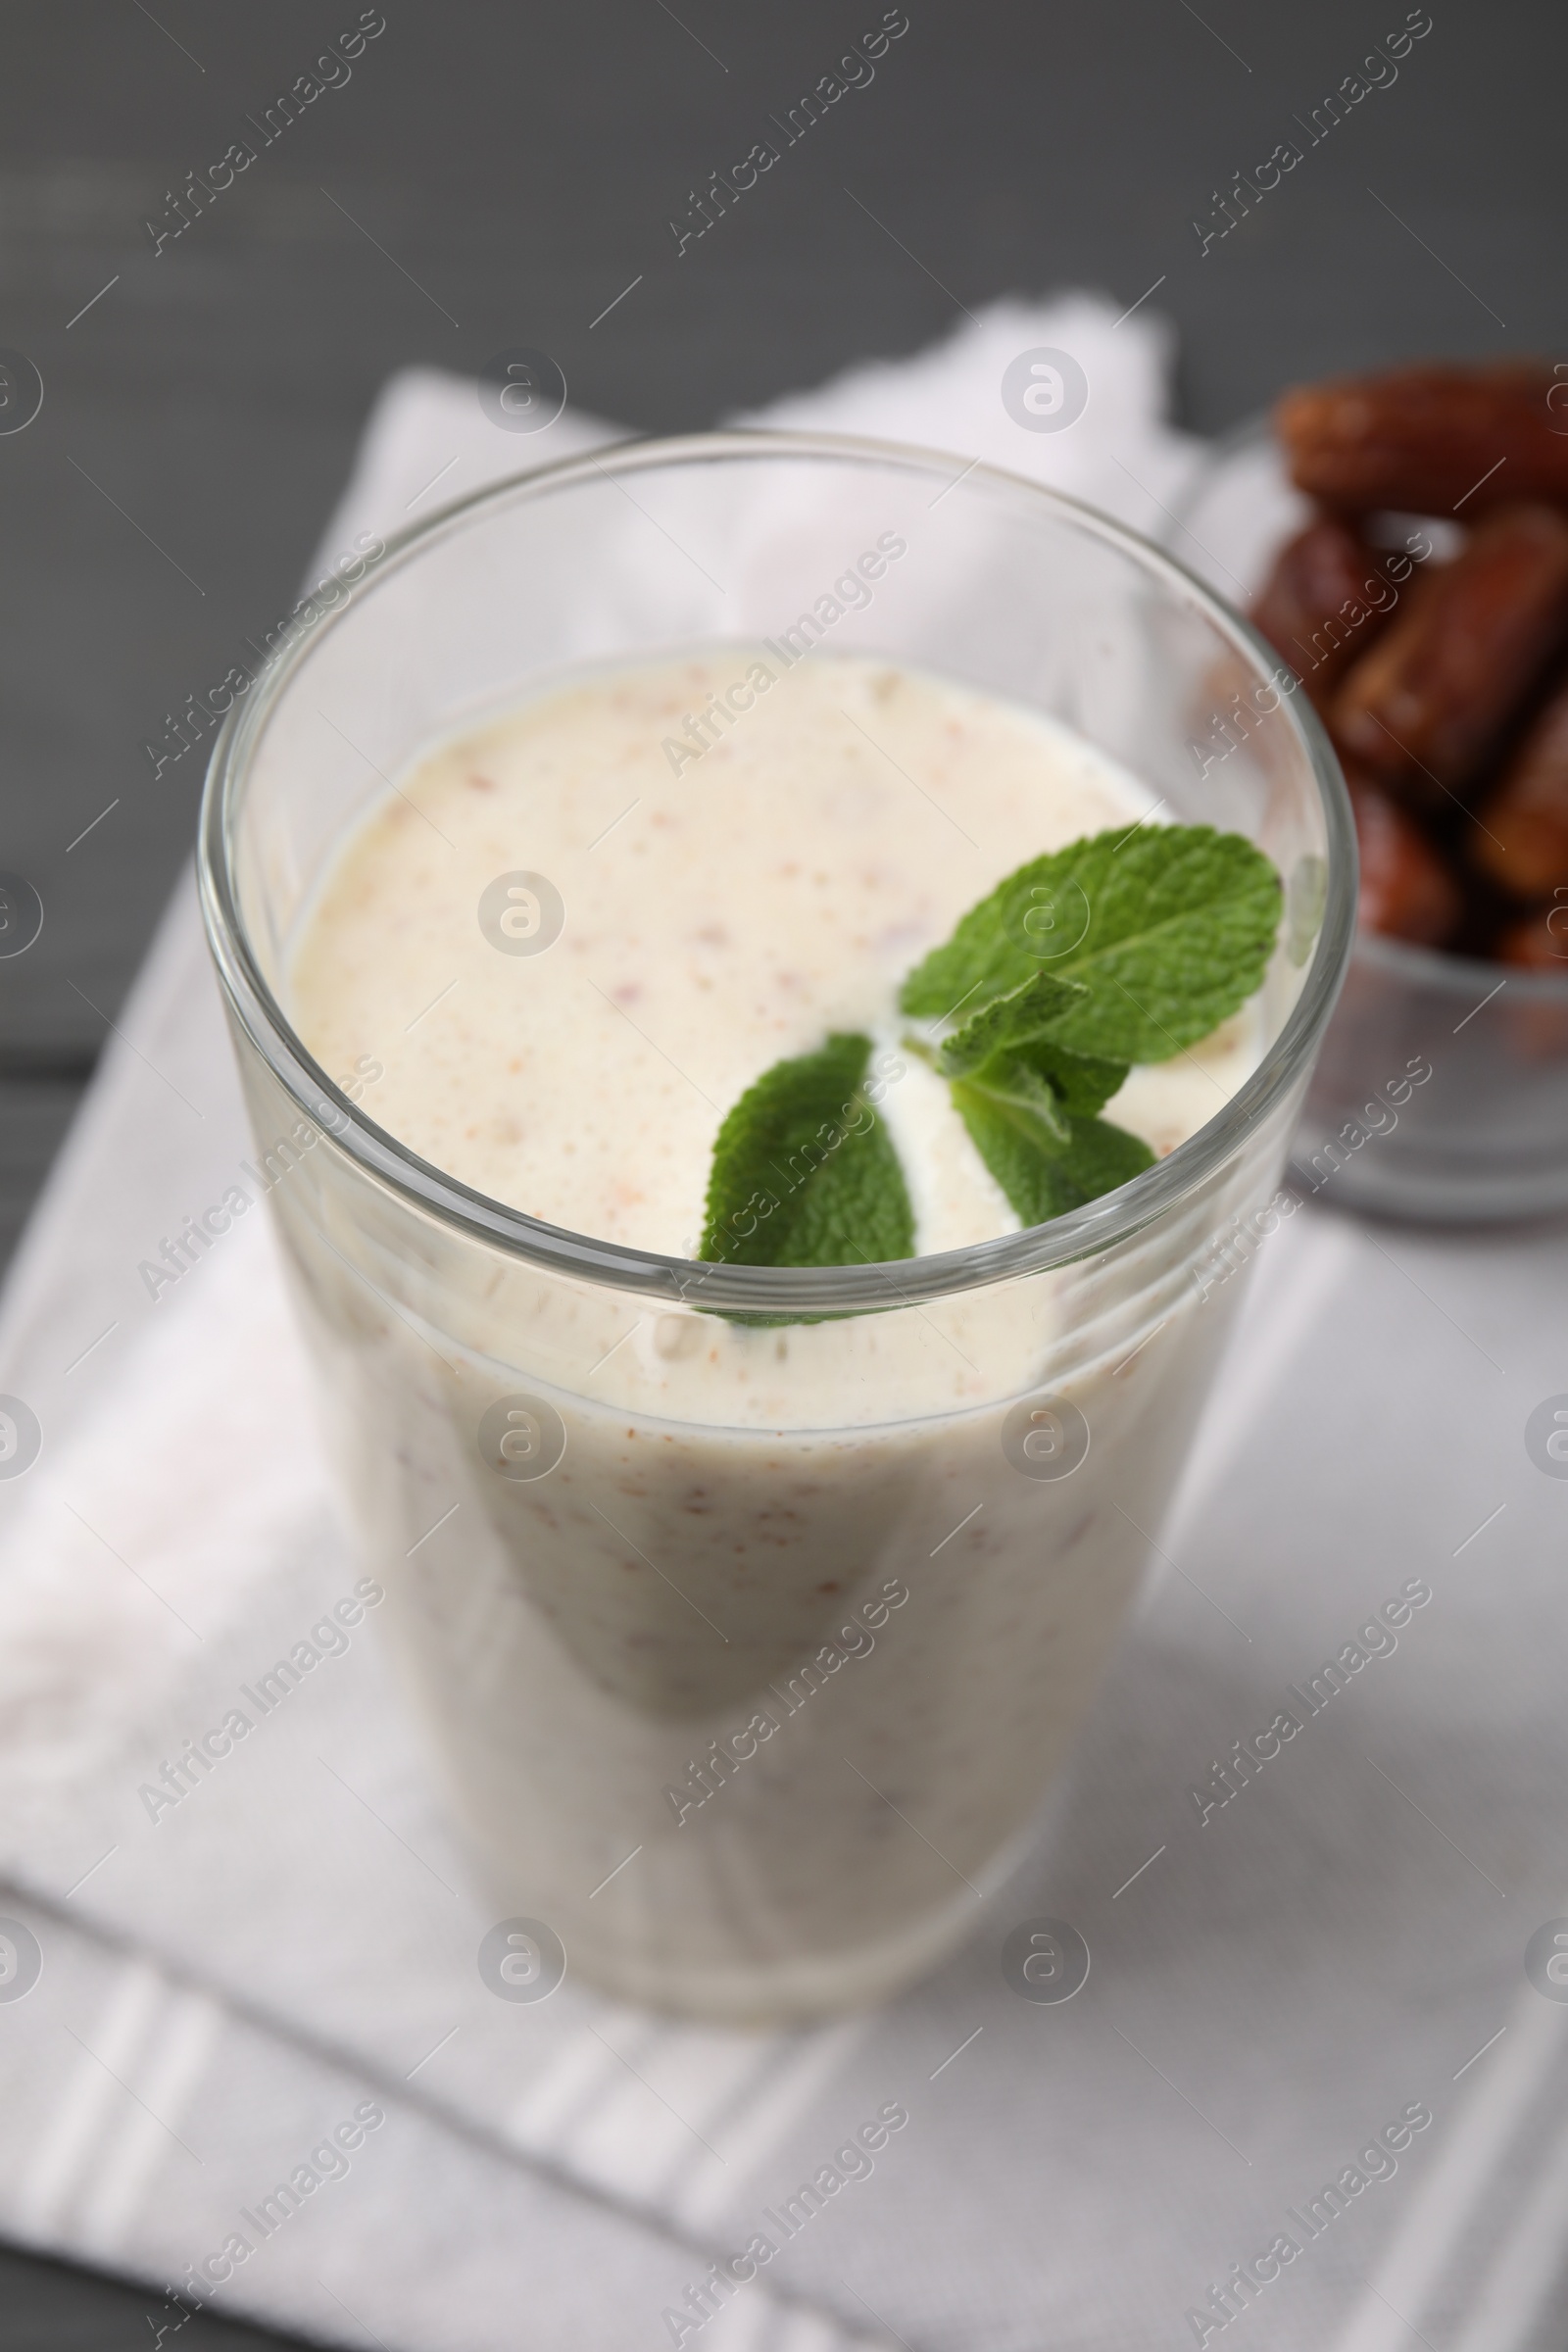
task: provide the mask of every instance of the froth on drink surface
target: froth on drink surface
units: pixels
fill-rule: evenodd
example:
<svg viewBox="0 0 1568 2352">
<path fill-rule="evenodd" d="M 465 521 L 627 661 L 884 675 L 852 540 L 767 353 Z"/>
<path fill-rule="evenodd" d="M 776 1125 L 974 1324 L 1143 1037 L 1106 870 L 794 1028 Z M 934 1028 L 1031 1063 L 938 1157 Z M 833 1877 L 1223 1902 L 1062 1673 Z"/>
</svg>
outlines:
<svg viewBox="0 0 1568 2352">
<path fill-rule="evenodd" d="M 374 1116 L 423 1157 L 494 1199 L 574 1231 L 677 1256 L 695 1254 L 714 1135 L 727 1108 L 778 1058 L 813 1051 L 832 1030 L 862 1030 L 892 1056 L 907 1025 L 896 1010 L 901 979 L 977 899 L 1027 858 L 1150 811 L 1154 796 L 1084 740 L 1033 711 L 945 680 L 862 657 L 816 656 L 787 670 L 767 646 L 739 645 L 586 678 L 545 694 L 415 760 L 343 844 L 319 890 L 291 965 L 291 1015 L 323 1067 L 344 1067 L 368 1052 L 384 1066 Z M 962 1247 L 1016 1229 L 1016 1217 L 974 1151 L 939 1079 L 907 1055 L 879 1106 L 909 1175 L 919 1253 Z M 1134 1074 L 1105 1113 L 1164 1153 L 1202 1125 L 1256 1062 L 1256 1024 L 1245 1011 L 1188 1057 Z"/>
</svg>

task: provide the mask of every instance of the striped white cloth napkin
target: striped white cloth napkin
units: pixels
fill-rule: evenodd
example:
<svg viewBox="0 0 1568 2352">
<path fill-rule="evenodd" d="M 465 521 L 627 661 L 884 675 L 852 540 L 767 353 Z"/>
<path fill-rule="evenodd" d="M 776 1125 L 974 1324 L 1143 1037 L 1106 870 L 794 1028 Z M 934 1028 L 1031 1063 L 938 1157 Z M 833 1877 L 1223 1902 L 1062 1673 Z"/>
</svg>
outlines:
<svg viewBox="0 0 1568 2352">
<path fill-rule="evenodd" d="M 568 1981 L 543 2004 L 498 2001 L 476 1967 L 489 1927 L 425 1753 L 382 1664 L 374 1614 L 317 1450 L 315 1404 L 264 1217 L 246 1217 L 155 1305 L 136 1267 L 252 1155 L 189 891 L 179 893 L 27 1240 L 0 1324 L 0 1387 L 37 1414 L 44 1451 L 24 1479 L 0 1480 L 0 2231 L 144 2279 L 155 2345 L 194 2300 L 350 2345 L 793 2352 L 900 2342 L 916 2352 L 1231 2341 L 1394 2352 L 1413 2328 L 1466 2352 L 1522 2352 L 1542 2338 L 1568 2211 L 1564 2009 L 1525 1977 L 1527 1940 L 1562 1909 L 1561 1487 L 1524 1449 L 1527 1413 L 1559 1385 L 1568 1254 L 1559 1232 L 1462 1240 L 1361 1231 L 1316 1206 L 1265 1245 L 1230 1361 L 1142 1610 L 1026 1865 L 979 1910 L 970 1947 L 894 2008 L 805 2034 L 711 2034 L 614 2007 Z M 1148 526 L 1194 454 L 1162 425 L 1162 333 L 1077 297 L 1048 309 L 1000 306 L 937 351 L 781 405 L 778 420 L 883 433 L 1040 471 Z M 511 467 L 606 437 L 570 413 L 533 443 L 497 432 L 467 385 L 419 372 L 387 388 L 324 556 Z M 1059 2009 L 1016 1998 L 999 1965 L 1005 1934 L 1040 1914 L 1072 1921 L 1092 1948 L 1091 1982 Z M 1092 385 L 1084 417 L 1059 435 L 1018 426 L 999 393 L 1008 364 L 1041 346 L 1076 354 Z M 1233 1752 L 1348 1650 L 1359 1657 L 1277 1759 L 1246 1778 Z M 1408 1584 L 1429 1590 L 1390 1646 L 1357 1635 Z M 733 2292 L 712 2273 L 760 2237 L 770 2256 Z M 303 1644 L 316 1660 L 283 1697 L 264 1678 Z M 1228 1758 L 1233 1795 L 1203 1808 Z"/>
</svg>

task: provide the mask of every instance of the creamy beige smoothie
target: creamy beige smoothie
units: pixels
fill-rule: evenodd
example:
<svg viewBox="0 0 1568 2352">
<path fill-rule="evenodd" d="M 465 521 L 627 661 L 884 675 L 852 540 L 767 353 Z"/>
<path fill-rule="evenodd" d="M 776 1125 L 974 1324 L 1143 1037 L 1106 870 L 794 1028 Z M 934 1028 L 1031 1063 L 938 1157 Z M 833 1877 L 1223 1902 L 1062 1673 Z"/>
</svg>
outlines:
<svg viewBox="0 0 1568 2352">
<path fill-rule="evenodd" d="M 914 1025 L 897 1011 L 900 981 L 974 901 L 1027 858 L 1150 814 L 1153 797 L 1064 728 L 968 690 L 865 660 L 816 658 L 757 690 L 777 660 L 761 647 L 594 679 L 544 699 L 418 761 L 364 822 L 329 873 L 292 961 L 293 1010 L 301 1035 L 326 1068 L 380 1063 L 371 1115 L 427 1159 L 481 1192 L 567 1229 L 679 1257 L 696 1255 L 714 1137 L 723 1113 L 769 1065 L 850 1028 L 877 1040 L 880 1101 L 913 1192 L 919 1255 L 963 1247 L 1019 1227 L 935 1074 L 901 1048 Z M 811 1397 L 793 1377 L 786 1401 L 743 1336 L 708 1320 L 680 1332 L 666 1318 L 614 1390 L 685 1413 L 711 1364 L 747 1423 L 810 1418 Z M 1164 1154 L 1214 1115 L 1256 1062 L 1257 1023 L 1245 1011 L 1191 1054 L 1134 1073 L 1103 1113 Z M 486 923 L 475 907 L 508 872 L 542 876 L 561 902 L 541 907 L 527 883 Z M 738 686 L 752 704 L 705 748 L 691 720 Z M 931 1401 L 971 1393 L 938 1380 Z"/>
<path fill-rule="evenodd" d="M 481 1282 L 429 1243 L 426 1315 L 407 1277 L 377 1285 L 374 1233 L 337 1217 L 327 1181 L 277 1200 L 347 1416 L 344 1437 L 407 1663 L 504 1908 L 547 1924 L 575 1967 L 625 1995 L 736 2020 L 811 2016 L 891 1990 L 965 1932 L 1007 1868 L 1089 1697 L 1188 1441 L 1230 1301 L 1201 1298 L 1190 1263 L 1243 1195 L 1194 1205 L 1131 1251 L 906 1307 L 891 1269 L 886 1312 L 766 1328 L 646 1300 L 498 1260 Z M 905 1166 L 923 1255 L 1016 1231 L 1017 1221 L 896 1007 L 903 977 L 1003 875 L 1083 834 L 1158 819 L 1150 792 L 1057 723 L 965 688 L 870 659 L 820 654 L 787 668 L 768 645 L 736 645 L 569 683 L 413 761 L 342 844 L 297 933 L 285 1011 L 321 1067 L 374 1069 L 362 1108 L 416 1154 L 481 1194 L 574 1233 L 687 1259 L 698 1251 L 713 1142 L 724 1114 L 768 1066 L 849 1029 L 874 1039 L 871 1095 Z M 1214 1116 L 1257 1062 L 1262 1027 L 1250 1006 L 1194 1052 L 1133 1074 L 1103 1113 L 1164 1155 Z"/>
</svg>

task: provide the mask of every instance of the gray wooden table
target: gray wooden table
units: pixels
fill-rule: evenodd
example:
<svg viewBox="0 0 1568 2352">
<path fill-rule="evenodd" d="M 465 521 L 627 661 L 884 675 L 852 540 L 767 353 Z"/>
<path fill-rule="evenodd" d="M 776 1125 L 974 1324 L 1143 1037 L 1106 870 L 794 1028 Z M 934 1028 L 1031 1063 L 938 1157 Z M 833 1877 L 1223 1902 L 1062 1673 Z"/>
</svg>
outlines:
<svg viewBox="0 0 1568 2352">
<path fill-rule="evenodd" d="M 770 130 L 884 13 L 815 0 L 581 0 L 552 10 L 502 0 L 386 0 L 385 27 L 293 122 L 268 111 L 359 13 L 276 0 L 265 12 L 183 0 L 79 0 L 10 15 L 0 83 L 0 371 L 15 352 L 42 375 L 43 407 L 23 431 L 0 431 L 0 866 L 28 880 L 46 908 L 37 943 L 0 965 L 0 1263 L 15 1243 L 191 840 L 203 750 L 158 763 L 172 722 L 286 611 L 381 378 L 411 360 L 473 371 L 509 344 L 554 352 L 581 404 L 645 431 L 691 428 L 868 356 L 912 352 L 990 298 L 1082 284 L 1164 310 L 1180 327 L 1182 418 L 1214 431 L 1297 377 L 1415 354 L 1564 349 L 1561 120 L 1568 21 L 1548 0 L 1444 6 L 1400 59 L 1362 65 L 1408 12 L 1324 0 L 1310 10 L 1242 0 L 906 1 L 908 24 L 863 81 L 786 147 Z M 146 2346 L 156 2298 L 0 2252 L 0 2332 L 9 2352 Z M 767 137 L 780 161 L 699 238 L 696 198 Z M 200 2319 L 181 2333 L 192 2352 L 272 2340 Z M 19 416 L 30 378 L 13 364 L 0 421 Z M 221 160 L 239 140 L 255 155 L 225 187 Z M 1301 159 L 1259 195 L 1282 142 Z"/>
</svg>

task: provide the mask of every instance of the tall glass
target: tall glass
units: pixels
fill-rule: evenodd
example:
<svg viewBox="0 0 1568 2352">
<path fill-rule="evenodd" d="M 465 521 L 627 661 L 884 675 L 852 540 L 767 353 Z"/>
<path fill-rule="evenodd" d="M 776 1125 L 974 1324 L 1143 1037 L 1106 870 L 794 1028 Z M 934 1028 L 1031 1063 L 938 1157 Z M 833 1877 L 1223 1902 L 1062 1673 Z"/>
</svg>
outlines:
<svg viewBox="0 0 1568 2352">
<path fill-rule="evenodd" d="M 1011 1865 L 1092 1691 L 1184 1459 L 1240 1282 L 1224 1279 L 1283 1213 L 1269 1201 L 1351 933 L 1355 855 L 1342 784 L 1322 734 L 1289 703 L 1257 721 L 1274 657 L 1181 566 L 1100 514 L 1018 479 L 931 453 L 802 435 L 745 434 L 628 446 L 504 483 L 434 517 L 342 594 L 253 689 L 216 747 L 201 833 L 202 897 L 259 1145 L 286 1168 L 271 1192 L 368 1563 L 387 1587 L 386 1621 L 500 1910 L 530 1922 L 515 1973 L 525 1990 L 566 1964 L 623 1997 L 730 2022 L 810 2018 L 889 1995 L 963 1937 Z M 1287 913 L 1262 995 L 1263 1054 L 1251 1077 L 1197 1135 L 1127 1187 L 1045 1227 L 913 1262 L 804 1270 L 692 1265 L 555 1228 L 470 1191 L 375 1124 L 373 1090 L 318 1067 L 290 1025 L 290 954 L 323 872 L 348 831 L 418 752 L 583 669 L 793 633 L 811 659 L 867 652 L 1051 713 L 1141 779 L 1174 816 L 1247 831 L 1285 877 Z M 1233 759 L 1203 764 L 1216 704 L 1245 687 L 1254 717 Z M 661 1367 L 700 1359 L 680 1420 L 661 1409 Z M 735 1403 L 765 1373 L 775 1403 L 763 1428 Z M 878 571 L 858 559 L 894 540 L 906 551 Z"/>
</svg>

